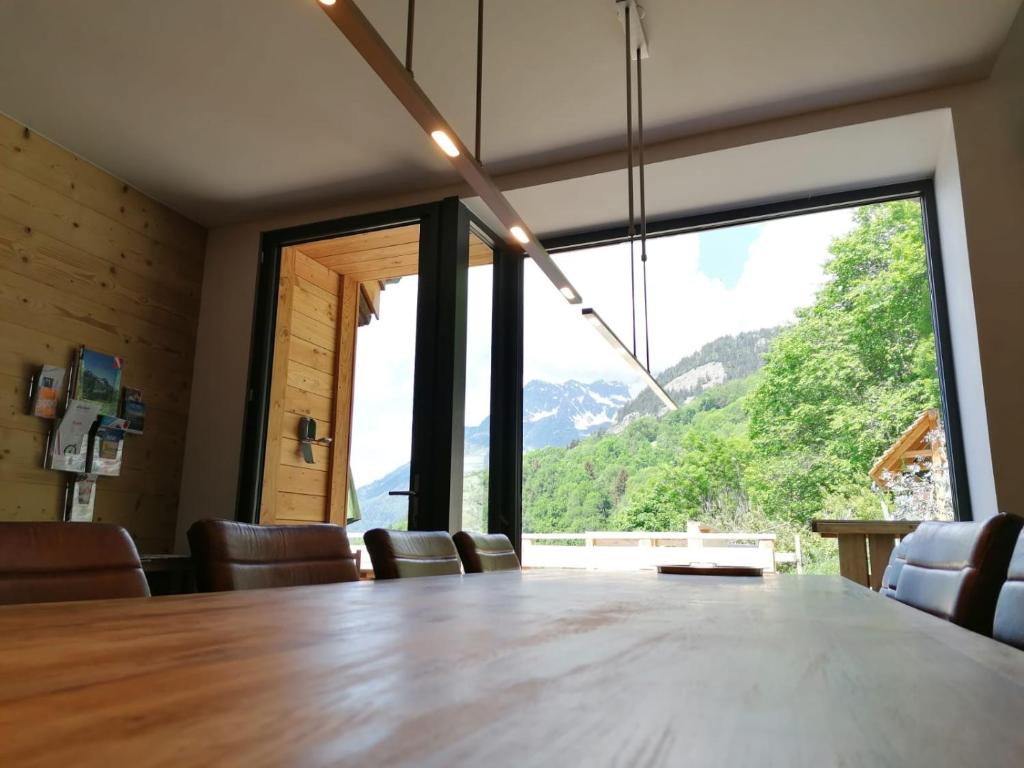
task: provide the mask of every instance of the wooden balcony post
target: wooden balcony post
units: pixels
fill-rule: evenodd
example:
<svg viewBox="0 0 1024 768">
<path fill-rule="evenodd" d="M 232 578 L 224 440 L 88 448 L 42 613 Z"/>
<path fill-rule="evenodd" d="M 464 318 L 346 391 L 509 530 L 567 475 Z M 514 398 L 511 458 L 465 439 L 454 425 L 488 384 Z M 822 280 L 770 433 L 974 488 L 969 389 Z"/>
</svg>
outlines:
<svg viewBox="0 0 1024 768">
<path fill-rule="evenodd" d="M 825 538 L 838 538 L 840 575 L 866 587 L 878 590 L 896 540 L 915 530 L 921 521 L 901 521 L 879 520 L 873 521 L 851 520 L 829 520 L 817 519 L 812 521 L 812 530 Z M 870 545 L 870 569 L 869 564 L 869 541 Z"/>
</svg>

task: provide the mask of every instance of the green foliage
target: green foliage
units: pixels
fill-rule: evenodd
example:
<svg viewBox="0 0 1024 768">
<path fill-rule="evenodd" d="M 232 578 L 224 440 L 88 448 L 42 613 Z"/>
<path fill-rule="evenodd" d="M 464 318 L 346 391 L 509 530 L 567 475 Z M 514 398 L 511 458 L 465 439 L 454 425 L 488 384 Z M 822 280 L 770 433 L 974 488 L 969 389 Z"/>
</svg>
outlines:
<svg viewBox="0 0 1024 768">
<path fill-rule="evenodd" d="M 805 521 L 828 510 L 863 516 L 873 508 L 867 496 L 866 472 L 879 456 L 924 409 L 938 405 L 938 389 L 927 273 L 919 205 L 911 200 L 862 207 L 855 212 L 856 229 L 832 243 L 833 258 L 825 266 L 827 281 L 811 307 L 798 312 L 798 322 L 778 335 L 766 360 L 761 382 L 749 401 L 751 441 L 762 462 L 752 470 L 750 486 L 753 499 L 775 516 Z"/>
<path fill-rule="evenodd" d="M 807 571 L 836 572 L 836 545 L 809 532 L 811 517 L 878 518 L 882 500 L 872 488 L 866 471 L 922 410 L 939 404 L 928 279 L 919 204 L 908 200 L 858 208 L 853 231 L 833 241 L 825 271 L 827 280 L 811 306 L 797 311 L 797 322 L 777 333 L 774 329 L 716 340 L 663 375 L 664 381 L 726 354 L 730 381 L 707 390 L 676 411 L 656 418 L 640 396 L 623 410 L 627 425 L 618 432 L 594 435 L 566 448 L 549 448 L 524 454 L 523 511 L 526 532 L 605 530 L 683 530 L 688 520 L 696 520 L 722 531 L 776 532 L 778 549 L 791 552 L 799 535 Z M 766 350 L 764 368 L 757 369 Z"/>
</svg>

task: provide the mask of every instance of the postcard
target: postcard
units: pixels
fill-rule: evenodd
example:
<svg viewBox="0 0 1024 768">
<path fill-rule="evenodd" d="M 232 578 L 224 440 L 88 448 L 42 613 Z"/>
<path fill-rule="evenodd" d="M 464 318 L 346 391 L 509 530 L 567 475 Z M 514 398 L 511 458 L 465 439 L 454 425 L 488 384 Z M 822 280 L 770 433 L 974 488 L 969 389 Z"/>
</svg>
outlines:
<svg viewBox="0 0 1024 768">
<path fill-rule="evenodd" d="M 71 485 L 67 515 L 67 519 L 72 522 L 92 522 L 94 515 L 97 476 L 93 474 L 80 474 L 72 481 Z"/>
<path fill-rule="evenodd" d="M 124 362 L 122 358 L 98 352 L 82 347 L 79 352 L 78 367 L 75 378 L 74 395 L 77 400 L 98 403 L 100 415 L 117 416 L 120 399 L 121 381 Z"/>
<path fill-rule="evenodd" d="M 101 416 L 94 437 L 92 460 L 88 471 L 95 474 L 105 476 L 120 476 L 123 456 L 123 444 L 127 423 L 125 419 L 108 416 Z"/>
<path fill-rule="evenodd" d="M 126 433 L 140 435 L 144 433 L 145 414 L 145 407 L 142 392 L 137 389 L 125 387 L 122 415 L 127 422 Z"/>
</svg>

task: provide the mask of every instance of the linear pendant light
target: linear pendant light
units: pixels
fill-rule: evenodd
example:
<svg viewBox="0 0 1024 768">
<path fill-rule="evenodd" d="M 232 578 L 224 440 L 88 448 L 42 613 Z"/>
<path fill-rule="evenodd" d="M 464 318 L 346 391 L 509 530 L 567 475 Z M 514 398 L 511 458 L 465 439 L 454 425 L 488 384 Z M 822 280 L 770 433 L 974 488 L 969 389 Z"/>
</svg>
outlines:
<svg viewBox="0 0 1024 768">
<path fill-rule="evenodd" d="M 678 410 L 678 406 L 667 392 L 640 360 L 636 357 L 603 320 L 598 313 L 591 308 L 582 308 L 582 315 L 598 332 L 609 344 L 615 348 L 623 359 L 638 373 L 643 377 L 652 391 L 665 405 L 671 411 Z"/>
<path fill-rule="evenodd" d="M 581 304 L 580 295 L 565 276 L 498 187 L 419 86 L 406 68 L 352 0 L 336 0 L 329 4 L 320 0 L 320 7 L 364 59 L 412 117 L 445 153 L 456 170 L 507 231 L 509 244 L 522 248 L 534 261 L 570 304 Z"/>
</svg>

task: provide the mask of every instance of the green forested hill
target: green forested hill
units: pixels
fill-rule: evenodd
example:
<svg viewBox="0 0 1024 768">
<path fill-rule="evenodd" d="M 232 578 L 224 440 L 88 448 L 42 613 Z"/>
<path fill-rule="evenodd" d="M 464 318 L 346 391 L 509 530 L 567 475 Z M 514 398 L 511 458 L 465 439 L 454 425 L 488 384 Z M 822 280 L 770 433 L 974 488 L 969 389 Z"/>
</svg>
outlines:
<svg viewBox="0 0 1024 768">
<path fill-rule="evenodd" d="M 664 385 L 669 385 L 688 373 L 710 365 L 719 366 L 726 382 L 747 377 L 762 367 L 765 355 L 773 338 L 778 334 L 780 328 L 769 328 L 720 337 L 704 345 L 696 352 L 683 358 L 674 365 L 657 375 L 658 381 Z M 620 420 L 626 420 L 632 414 L 655 415 L 661 412 L 664 407 L 659 399 L 647 388 L 622 409 L 619 415 Z M 692 392 L 672 386 L 673 396 L 684 401 Z"/>
<path fill-rule="evenodd" d="M 691 518 L 723 530 L 777 532 L 779 549 L 790 549 L 794 534 L 801 533 L 807 569 L 831 571 L 836 565 L 834 544 L 809 533 L 811 517 L 879 517 L 883 496 L 871 487 L 867 472 L 874 460 L 925 409 L 939 405 L 927 269 L 918 202 L 899 201 L 858 208 L 853 231 L 833 242 L 824 285 L 812 306 L 798 311 L 796 322 L 770 337 L 762 369 L 743 350 L 749 339 L 716 340 L 719 358 L 698 353 L 658 377 L 664 381 L 733 353 L 730 369 L 742 375 L 701 392 L 677 411 L 663 415 L 636 415 L 622 423 L 624 415 L 659 413 L 638 397 L 620 414 L 620 430 L 595 435 L 565 447 L 527 452 L 523 460 L 523 527 L 526 532 L 580 532 L 586 530 L 681 530 Z"/>
</svg>

